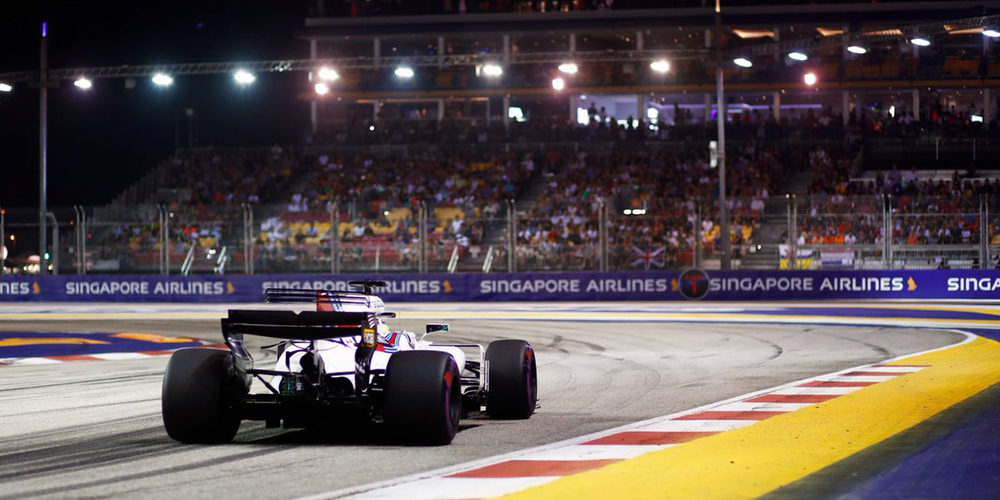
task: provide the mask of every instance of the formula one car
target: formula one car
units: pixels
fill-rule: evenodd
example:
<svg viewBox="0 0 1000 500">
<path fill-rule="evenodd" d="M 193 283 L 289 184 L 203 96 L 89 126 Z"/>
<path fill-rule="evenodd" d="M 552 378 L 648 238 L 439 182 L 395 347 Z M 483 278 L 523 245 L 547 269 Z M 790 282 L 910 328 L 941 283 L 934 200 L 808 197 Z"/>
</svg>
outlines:
<svg viewBox="0 0 1000 500">
<path fill-rule="evenodd" d="M 535 412 L 537 400 L 536 358 L 530 344 L 522 340 L 497 340 L 484 347 L 477 344 L 435 344 L 423 339 L 430 333 L 450 330 L 446 323 L 430 323 L 420 338 L 410 331 L 391 331 L 383 320 L 396 315 L 385 311 L 384 302 L 371 291 L 387 285 L 383 281 L 350 281 L 360 292 L 290 289 L 266 289 L 265 303 L 316 303 L 316 311 L 270 310 L 230 310 L 222 322 L 222 332 L 229 350 L 210 348 L 186 348 L 173 353 L 166 368 L 162 389 L 162 416 L 167 433 L 173 439 L 187 443 L 221 443 L 233 440 L 242 420 L 263 420 L 269 426 L 320 428 L 350 418 L 384 426 L 396 440 L 413 444 L 448 444 L 455 438 L 461 416 L 483 411 L 492 418 L 527 419 Z M 277 349 L 277 360 L 272 369 L 255 369 L 244 335 L 268 337 L 280 340 L 266 348 Z M 252 393 L 251 386 L 255 378 L 263 387 Z"/>
</svg>

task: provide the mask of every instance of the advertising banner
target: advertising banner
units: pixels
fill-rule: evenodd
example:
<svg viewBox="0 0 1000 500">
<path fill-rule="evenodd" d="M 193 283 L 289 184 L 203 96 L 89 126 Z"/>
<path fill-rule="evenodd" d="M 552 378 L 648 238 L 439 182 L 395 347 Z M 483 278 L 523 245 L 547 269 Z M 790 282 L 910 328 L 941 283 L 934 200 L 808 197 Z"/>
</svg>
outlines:
<svg viewBox="0 0 1000 500">
<path fill-rule="evenodd" d="M 364 279 L 382 279 L 389 285 L 377 293 L 388 301 L 448 302 L 494 301 L 752 300 L 915 299 L 1000 299 L 1000 271 L 986 270 L 850 271 L 709 271 L 689 269 L 681 271 L 507 273 L 346 275 L 209 275 L 187 276 L 113 275 L 72 276 L 5 276 L 0 279 L 0 301 L 203 302 L 260 302 L 266 288 L 349 290 L 348 281 Z"/>
</svg>

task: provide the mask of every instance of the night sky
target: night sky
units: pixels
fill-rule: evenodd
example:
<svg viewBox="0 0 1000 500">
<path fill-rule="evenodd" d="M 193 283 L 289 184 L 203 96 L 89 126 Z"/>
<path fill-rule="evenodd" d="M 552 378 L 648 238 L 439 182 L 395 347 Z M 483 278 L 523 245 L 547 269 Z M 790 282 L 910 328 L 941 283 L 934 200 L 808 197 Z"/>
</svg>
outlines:
<svg viewBox="0 0 1000 500">
<path fill-rule="evenodd" d="M 176 144 L 187 145 L 189 129 L 185 109 L 192 108 L 198 146 L 248 146 L 299 142 L 308 127 L 308 104 L 295 96 L 307 88 L 305 73 L 259 74 L 257 81 L 247 89 L 237 89 L 229 75 L 178 77 L 169 89 L 154 88 L 147 79 L 139 79 L 134 89 L 125 89 L 124 79 L 95 79 L 93 88 L 84 93 L 67 81 L 49 93 L 49 206 L 105 204 L 137 178 L 169 156 Z M 271 0 L 177 1 L 144 0 L 129 2 L 76 1 L 16 2 L 30 6 L 4 5 L 0 21 L 0 72 L 38 69 L 40 22 L 47 19 L 49 35 L 49 64 L 51 68 L 299 58 L 308 58 L 308 43 L 296 37 L 308 12 L 306 0 Z M 0 207 L 38 206 L 38 91 L 20 83 L 12 93 L 0 93 Z"/>
</svg>

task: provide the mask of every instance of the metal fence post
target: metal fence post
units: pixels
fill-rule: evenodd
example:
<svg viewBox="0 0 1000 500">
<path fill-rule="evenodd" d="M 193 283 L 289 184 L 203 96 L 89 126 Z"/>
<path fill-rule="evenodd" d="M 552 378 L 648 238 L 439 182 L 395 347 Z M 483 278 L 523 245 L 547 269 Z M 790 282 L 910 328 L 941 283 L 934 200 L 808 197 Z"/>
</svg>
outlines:
<svg viewBox="0 0 1000 500">
<path fill-rule="evenodd" d="M 74 235 L 75 261 L 74 263 L 76 267 L 78 275 L 82 275 L 82 248 L 80 235 L 82 222 L 82 217 L 79 210 L 80 206 L 78 205 L 73 205 L 75 220 Z"/>
<path fill-rule="evenodd" d="M 251 274 L 250 263 L 252 259 L 251 255 L 252 239 L 252 226 L 250 222 L 249 211 L 249 203 L 241 203 L 243 219 L 243 235 L 244 257 L 244 274 L 249 275 Z"/>
<path fill-rule="evenodd" d="M 610 271 L 611 244 L 611 240 L 608 229 L 611 224 L 610 216 L 611 206 L 605 203 L 604 210 L 604 217 L 605 221 L 604 228 L 604 271 Z"/>
<path fill-rule="evenodd" d="M 797 227 L 797 199 L 795 194 L 791 194 L 791 229 L 790 236 L 792 253 L 791 251 L 791 269 L 798 269 L 797 257 L 798 249 L 797 236 L 798 232 Z"/>
<path fill-rule="evenodd" d="M 161 275 L 169 275 L 169 267 L 170 263 L 169 252 L 169 209 L 163 204 L 157 206 L 159 214 L 160 228 L 160 250 L 161 254 L 160 265 L 160 271 Z"/>
<path fill-rule="evenodd" d="M 249 270 L 251 275 L 255 274 L 255 238 L 254 234 L 255 230 L 255 221 L 253 205 L 248 205 L 249 226 Z"/>
<path fill-rule="evenodd" d="M 509 199 L 507 205 L 508 211 L 508 272 L 516 272 L 517 265 L 516 252 L 517 245 L 516 241 L 517 237 L 517 230 L 516 211 L 515 200 Z"/>
<path fill-rule="evenodd" d="M 428 269 L 427 260 L 427 205 L 425 201 L 421 201 L 418 208 L 418 273 L 426 273 Z"/>
<path fill-rule="evenodd" d="M 986 227 L 986 244 L 985 242 L 987 257 L 987 266 L 992 265 L 992 255 L 990 249 L 991 240 L 992 236 L 989 230 L 989 195 L 984 195 L 984 224 Z M 989 267 L 984 267 L 985 269 Z M 996 231 L 996 228 L 993 229 Z"/>
<path fill-rule="evenodd" d="M 893 248 L 893 216 L 892 199 L 891 195 L 884 195 L 883 198 L 884 209 L 883 213 L 884 219 L 884 236 L 883 268 L 889 270 L 893 269 L 893 258 L 892 254 Z"/>
<path fill-rule="evenodd" d="M 89 219 L 86 213 L 86 208 L 82 205 L 78 205 L 79 210 L 78 229 L 80 238 L 78 247 L 80 255 L 80 266 L 78 272 L 81 275 L 87 275 L 87 243 Z"/>
<path fill-rule="evenodd" d="M 979 228 L 979 253 L 980 269 L 988 269 L 989 252 L 988 251 L 988 229 L 987 206 L 987 195 L 980 195 L 980 211 L 979 215 L 980 219 Z"/>
<path fill-rule="evenodd" d="M 791 194 L 786 192 L 786 231 L 787 239 L 786 243 L 787 255 L 787 269 L 793 269 L 793 248 L 795 236 L 794 235 L 792 225 L 792 207 Z M 779 251 L 779 269 L 781 258 L 779 249 Z"/>
<path fill-rule="evenodd" d="M 693 266 L 699 269 L 702 265 L 702 243 L 703 239 L 702 235 L 701 210 L 701 205 L 696 205 L 695 216 L 693 223 L 694 227 L 693 235 L 694 235 L 693 241 L 694 259 Z"/>
<path fill-rule="evenodd" d="M 158 264 L 159 272 L 162 276 L 164 273 L 164 252 L 165 254 L 164 245 L 165 243 L 163 223 L 164 225 L 164 213 L 162 205 L 156 205 L 159 234 L 158 251 L 159 249 Z"/>
<path fill-rule="evenodd" d="M 604 245 L 603 247 L 604 239 L 604 201 L 599 198 L 597 206 L 598 243 L 597 241 L 598 249 L 598 258 L 597 267 L 598 271 L 604 271 Z"/>
<path fill-rule="evenodd" d="M 46 213 L 47 219 L 51 221 L 52 229 L 52 252 L 51 259 L 46 259 L 52 264 L 52 275 L 59 275 L 59 262 L 60 243 L 59 236 L 59 225 L 54 213 L 50 211 Z"/>
<path fill-rule="evenodd" d="M 339 220 L 340 216 L 339 211 L 339 205 L 338 201 L 333 201 L 328 207 L 330 218 L 331 230 L 331 263 L 330 270 L 333 275 L 339 272 L 339 242 L 340 238 L 339 225 Z"/>
</svg>

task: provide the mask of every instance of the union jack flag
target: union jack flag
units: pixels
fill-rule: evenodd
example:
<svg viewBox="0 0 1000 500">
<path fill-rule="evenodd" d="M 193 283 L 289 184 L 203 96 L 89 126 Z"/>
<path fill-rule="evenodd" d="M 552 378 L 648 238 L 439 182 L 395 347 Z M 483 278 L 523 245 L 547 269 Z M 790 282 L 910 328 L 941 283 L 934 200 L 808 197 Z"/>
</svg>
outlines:
<svg viewBox="0 0 1000 500">
<path fill-rule="evenodd" d="M 664 268 L 665 264 L 665 246 L 660 246 L 651 248 L 647 246 L 645 250 L 633 245 L 632 252 L 632 256 L 631 267 L 641 267 L 645 270 L 649 270 L 651 267 Z"/>
</svg>

